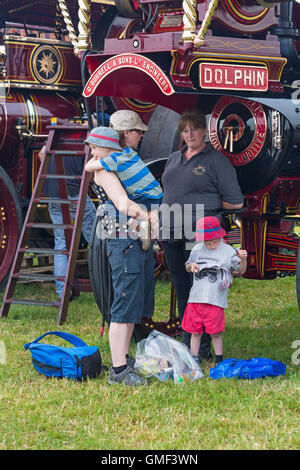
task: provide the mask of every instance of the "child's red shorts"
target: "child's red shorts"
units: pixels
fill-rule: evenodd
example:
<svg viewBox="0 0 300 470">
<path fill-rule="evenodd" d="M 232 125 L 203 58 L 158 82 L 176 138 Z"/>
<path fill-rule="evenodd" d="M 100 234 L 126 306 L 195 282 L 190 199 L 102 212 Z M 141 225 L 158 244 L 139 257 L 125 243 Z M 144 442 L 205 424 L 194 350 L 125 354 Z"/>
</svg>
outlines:
<svg viewBox="0 0 300 470">
<path fill-rule="evenodd" d="M 217 306 L 209 304 L 203 303 L 188 303 L 186 307 L 182 323 L 181 325 L 184 330 L 190 333 L 200 334 L 204 332 L 204 331 L 208 334 L 217 334 L 225 331 L 225 321 L 224 308 Z"/>
</svg>

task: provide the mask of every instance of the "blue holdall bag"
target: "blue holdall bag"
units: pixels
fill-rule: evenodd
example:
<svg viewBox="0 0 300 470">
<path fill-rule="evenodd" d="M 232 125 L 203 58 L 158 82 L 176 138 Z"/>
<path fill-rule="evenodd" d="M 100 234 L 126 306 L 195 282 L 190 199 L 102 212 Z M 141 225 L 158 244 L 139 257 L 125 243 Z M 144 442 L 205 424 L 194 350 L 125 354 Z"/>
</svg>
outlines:
<svg viewBox="0 0 300 470">
<path fill-rule="evenodd" d="M 94 378 L 101 373 L 102 363 L 100 352 L 97 346 L 89 346 L 79 338 L 69 333 L 57 331 L 52 331 L 44 334 L 39 337 L 32 342 L 24 345 L 25 350 L 30 350 L 34 367 L 38 373 L 51 377 L 75 379 L 79 381 L 89 378 Z M 40 343 L 38 342 L 47 335 L 56 335 L 71 343 L 74 347 L 66 347 Z"/>
<path fill-rule="evenodd" d="M 210 370 L 210 377 L 213 379 L 227 378 L 248 379 L 262 378 L 268 376 L 276 376 L 285 374 L 286 369 L 286 365 L 281 362 L 266 358 L 261 357 L 257 357 L 246 360 L 230 358 L 222 361 L 215 367 Z"/>
</svg>

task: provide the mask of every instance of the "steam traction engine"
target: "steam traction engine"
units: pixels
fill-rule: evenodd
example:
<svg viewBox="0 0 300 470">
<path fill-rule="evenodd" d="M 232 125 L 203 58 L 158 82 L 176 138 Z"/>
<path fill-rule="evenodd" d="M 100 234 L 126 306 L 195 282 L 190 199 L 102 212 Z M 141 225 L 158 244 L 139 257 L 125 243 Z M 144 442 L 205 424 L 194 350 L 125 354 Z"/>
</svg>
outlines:
<svg viewBox="0 0 300 470">
<path fill-rule="evenodd" d="M 85 59 L 90 76 L 85 85 L 83 95 L 87 98 L 95 95 L 112 97 L 116 101 L 141 113 L 144 120 L 148 120 L 150 130 L 143 139 L 141 153 L 145 158 L 162 159 L 178 147 L 179 137 L 175 132 L 178 113 L 198 106 L 206 112 L 208 123 L 208 137 L 215 148 L 226 155 L 235 167 L 245 199 L 245 210 L 239 215 L 241 244 L 249 251 L 248 268 L 245 277 L 255 279 L 273 279 L 279 274 L 295 274 L 297 265 L 300 181 L 299 177 L 300 111 L 299 103 L 300 45 L 299 39 L 300 9 L 298 2 L 238 1 L 200 1 L 138 2 L 121 0 L 115 3 L 122 15 L 132 18 L 118 37 L 112 37 L 109 30 L 101 53 L 87 53 Z M 165 331 L 176 331 L 178 321 L 175 317 L 164 324 Z M 146 319 L 146 328 L 164 328 Z M 100 21 L 105 25 L 105 14 Z"/>
<path fill-rule="evenodd" d="M 80 113 L 79 102 L 81 83 L 80 69 L 71 44 L 64 40 L 64 34 L 57 32 L 57 38 L 52 28 L 31 23 L 32 17 L 28 17 L 28 22 L 18 15 L 25 12 L 19 2 L 0 2 L 1 29 L 0 46 L 1 53 L 0 80 L 1 87 L 0 108 L 0 237 L 0 287 L 5 284 L 15 251 L 19 233 L 23 222 L 23 213 L 27 208 L 37 171 L 37 154 L 48 134 L 47 128 L 50 124 L 51 118 L 55 116 L 60 124 L 70 117 Z M 37 234 L 37 244 L 42 234 Z"/>
<path fill-rule="evenodd" d="M 82 79 L 84 104 L 87 111 L 96 110 L 100 102 L 111 110 L 127 108 L 138 111 L 150 127 L 143 139 L 140 152 L 156 175 L 162 172 L 168 155 L 180 145 L 180 139 L 176 129 L 177 117 L 183 110 L 199 107 L 207 114 L 208 138 L 215 147 L 229 158 L 236 169 L 245 200 L 245 211 L 229 217 L 239 225 L 241 243 L 249 252 L 248 267 L 245 277 L 255 279 L 273 279 L 279 274 L 295 274 L 297 270 L 299 198 L 300 192 L 300 32 L 300 3 L 294 1 L 244 0 L 173 0 L 166 1 L 122 0 L 78 0 L 78 15 L 73 2 L 64 0 L 50 1 L 36 0 L 39 7 L 50 14 L 42 18 L 56 31 L 55 18 L 65 18 L 65 30 L 71 42 L 59 44 L 62 38 L 45 41 L 29 37 L 26 25 L 26 38 L 3 35 L 2 77 L 6 107 L 1 122 L 1 132 L 10 127 L 14 130 L 3 135 L 0 160 L 2 167 L 0 174 L 6 189 L 0 189 L 4 210 L 1 214 L 1 245 L 5 256 L 0 255 L 0 267 L 5 274 L 9 265 L 8 256 L 17 237 L 20 215 L 18 203 L 30 193 L 27 156 L 32 155 L 36 133 L 44 133 L 52 115 L 62 120 L 79 113 L 79 83 Z M 93 256 L 100 261 L 91 266 L 90 273 L 96 300 L 107 315 L 110 300 L 107 295 L 108 281 L 103 256 Z M 33 7 L 25 2 L 6 2 L 0 0 L 0 5 L 6 12 L 5 29 L 15 15 L 27 13 L 26 24 L 37 24 Z M 56 81 L 49 83 L 50 69 L 42 71 L 41 64 L 48 60 L 49 52 L 43 52 L 44 41 L 51 48 L 51 60 L 58 64 L 59 53 L 63 57 L 64 73 L 53 65 L 51 75 Z M 147 320 L 146 328 L 159 327 L 174 335 L 179 329 L 174 316 L 161 326 Z M 7 4 L 23 4 L 22 13 L 8 13 Z M 100 242 L 93 239 L 92 253 L 101 254 Z M 158 265 L 162 264 L 162 253 L 157 253 Z M 79 17 L 78 32 L 73 26 Z M 33 56 L 37 59 L 36 69 L 32 64 Z"/>
<path fill-rule="evenodd" d="M 52 118 L 58 124 L 64 124 L 76 116 L 81 116 L 84 110 L 82 104 L 82 86 L 80 60 L 76 55 L 71 41 L 72 33 L 64 25 L 63 15 L 64 11 L 55 0 L 46 1 L 34 0 L 30 2 L 22 0 L 0 0 L 0 84 L 1 88 L 0 99 L 0 291 L 6 283 L 16 248 L 18 238 L 23 222 L 37 174 L 38 166 L 37 154 L 47 137 Z M 34 236 L 36 246 L 43 246 L 46 236 L 51 244 L 51 233 L 35 231 Z M 39 219 L 48 221 L 47 209 L 41 207 L 39 211 Z M 70 14 L 77 13 L 78 7 L 73 8 L 70 4 Z"/>
</svg>

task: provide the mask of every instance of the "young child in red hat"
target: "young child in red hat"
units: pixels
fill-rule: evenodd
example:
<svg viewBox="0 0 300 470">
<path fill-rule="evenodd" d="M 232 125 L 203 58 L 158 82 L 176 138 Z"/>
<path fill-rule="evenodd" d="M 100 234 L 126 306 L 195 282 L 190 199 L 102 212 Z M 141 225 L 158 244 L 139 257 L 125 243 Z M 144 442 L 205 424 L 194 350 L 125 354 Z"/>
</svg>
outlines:
<svg viewBox="0 0 300 470">
<path fill-rule="evenodd" d="M 241 275 L 245 273 L 247 266 L 247 251 L 240 249 L 236 250 L 231 245 L 224 243 L 223 238 L 226 234 L 217 217 L 204 217 L 197 222 L 195 240 L 199 242 L 194 247 L 186 263 L 186 271 L 193 273 L 193 282 L 182 323 L 182 328 L 191 334 L 191 343 L 190 348 L 194 357 L 197 361 L 201 337 L 204 331 L 211 335 L 213 345 L 215 353 L 215 360 L 216 364 L 223 360 L 223 345 L 222 334 L 225 330 L 225 319 L 224 310 L 227 306 L 228 290 L 232 282 L 232 270 L 238 271 Z"/>
</svg>

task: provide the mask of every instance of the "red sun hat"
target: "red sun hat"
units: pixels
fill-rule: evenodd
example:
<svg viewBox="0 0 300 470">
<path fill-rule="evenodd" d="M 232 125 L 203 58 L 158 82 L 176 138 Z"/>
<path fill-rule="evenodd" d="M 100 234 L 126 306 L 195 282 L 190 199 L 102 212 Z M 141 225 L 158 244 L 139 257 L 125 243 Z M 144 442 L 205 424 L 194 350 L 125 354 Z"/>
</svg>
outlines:
<svg viewBox="0 0 300 470">
<path fill-rule="evenodd" d="M 195 239 L 199 242 L 221 238 L 222 238 L 226 235 L 226 231 L 221 227 L 220 222 L 217 217 L 211 216 L 207 216 L 209 217 L 204 217 L 198 220 L 196 226 L 196 232 Z"/>
</svg>

